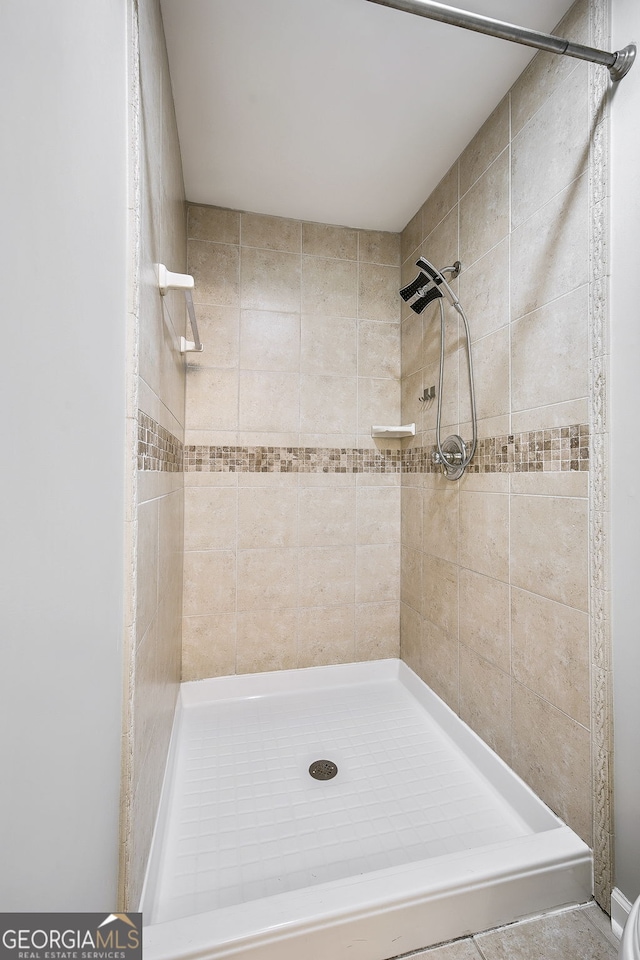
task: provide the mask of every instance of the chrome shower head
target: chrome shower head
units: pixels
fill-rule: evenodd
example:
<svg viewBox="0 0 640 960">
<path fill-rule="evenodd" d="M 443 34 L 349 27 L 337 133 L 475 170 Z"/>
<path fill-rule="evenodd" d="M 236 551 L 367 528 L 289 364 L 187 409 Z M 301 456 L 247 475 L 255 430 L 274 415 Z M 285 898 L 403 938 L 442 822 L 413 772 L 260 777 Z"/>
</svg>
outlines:
<svg viewBox="0 0 640 960">
<path fill-rule="evenodd" d="M 411 309 L 420 314 L 431 302 L 439 297 L 446 297 L 452 305 L 458 309 L 459 300 L 443 276 L 444 272 L 449 272 L 454 277 L 458 276 L 461 268 L 461 263 L 457 260 L 452 267 L 446 267 L 439 271 L 425 257 L 421 257 L 415 262 L 421 271 L 413 281 L 400 290 L 400 295 L 405 301 L 409 301 L 412 297 L 417 296 L 416 300 L 410 304 Z"/>
</svg>

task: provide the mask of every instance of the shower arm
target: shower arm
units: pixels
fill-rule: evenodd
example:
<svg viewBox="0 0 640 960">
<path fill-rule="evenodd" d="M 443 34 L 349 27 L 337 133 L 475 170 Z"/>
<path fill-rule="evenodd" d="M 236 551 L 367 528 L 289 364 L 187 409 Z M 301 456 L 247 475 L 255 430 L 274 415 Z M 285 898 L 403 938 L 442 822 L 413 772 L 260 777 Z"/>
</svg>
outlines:
<svg viewBox="0 0 640 960">
<path fill-rule="evenodd" d="M 569 41 L 569 40 L 452 7 L 430 0 L 367 0 L 375 3 L 466 29 L 540 49 L 553 53 L 590 61 L 608 67 L 612 81 L 618 81 L 626 75 L 633 64 L 636 54 L 636 46 L 633 42 L 621 50 L 612 53 Z"/>
</svg>

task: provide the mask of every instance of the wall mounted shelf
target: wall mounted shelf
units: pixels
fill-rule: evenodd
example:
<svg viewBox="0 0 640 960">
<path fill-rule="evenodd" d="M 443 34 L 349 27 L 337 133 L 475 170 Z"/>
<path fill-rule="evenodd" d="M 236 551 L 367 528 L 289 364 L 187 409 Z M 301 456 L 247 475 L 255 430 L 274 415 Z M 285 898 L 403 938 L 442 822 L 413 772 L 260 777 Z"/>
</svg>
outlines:
<svg viewBox="0 0 640 960">
<path fill-rule="evenodd" d="M 415 436 L 415 423 L 397 426 L 379 425 L 373 425 L 371 429 L 371 434 L 372 438 L 381 438 L 394 439 Z"/>
</svg>

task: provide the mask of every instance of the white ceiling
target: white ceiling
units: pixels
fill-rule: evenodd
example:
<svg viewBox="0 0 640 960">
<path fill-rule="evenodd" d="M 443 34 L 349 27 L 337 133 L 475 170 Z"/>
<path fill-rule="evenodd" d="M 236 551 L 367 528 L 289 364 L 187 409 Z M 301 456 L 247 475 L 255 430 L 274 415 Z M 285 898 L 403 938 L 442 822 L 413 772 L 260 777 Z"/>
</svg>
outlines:
<svg viewBox="0 0 640 960">
<path fill-rule="evenodd" d="M 188 200 L 249 211 L 372 229 L 400 231 L 495 107 L 534 54 L 534 50 L 361 0 L 161 0 Z M 570 5 L 569 0 L 459 0 L 464 9 L 550 33 Z"/>
</svg>

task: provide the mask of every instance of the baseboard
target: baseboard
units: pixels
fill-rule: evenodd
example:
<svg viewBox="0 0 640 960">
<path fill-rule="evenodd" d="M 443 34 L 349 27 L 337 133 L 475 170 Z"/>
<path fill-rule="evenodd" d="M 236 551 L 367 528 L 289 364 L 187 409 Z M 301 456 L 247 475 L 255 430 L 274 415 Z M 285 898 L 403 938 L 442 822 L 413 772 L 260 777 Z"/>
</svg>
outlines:
<svg viewBox="0 0 640 960">
<path fill-rule="evenodd" d="M 613 889 L 611 897 L 611 924 L 614 935 L 620 940 L 624 927 L 631 910 L 632 904 L 617 887 Z"/>
</svg>

